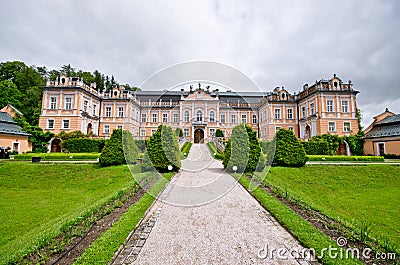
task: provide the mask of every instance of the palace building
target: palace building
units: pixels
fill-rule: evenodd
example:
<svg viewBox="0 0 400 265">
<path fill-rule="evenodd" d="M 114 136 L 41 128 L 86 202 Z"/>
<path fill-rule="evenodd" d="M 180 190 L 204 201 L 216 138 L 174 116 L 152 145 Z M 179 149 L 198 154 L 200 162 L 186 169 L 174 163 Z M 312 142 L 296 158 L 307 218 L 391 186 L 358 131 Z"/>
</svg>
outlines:
<svg viewBox="0 0 400 265">
<path fill-rule="evenodd" d="M 205 84 L 196 84 L 180 91 L 129 91 L 120 86 L 104 93 L 97 92 L 95 84 L 88 85 L 78 78 L 72 78 L 62 75 L 55 81 L 48 81 L 44 89 L 42 104 L 42 111 L 39 122 L 39 126 L 56 134 L 62 131 L 68 132 L 77 131 L 108 138 L 114 129 L 119 128 L 130 131 L 136 139 L 148 139 L 160 124 L 170 125 L 173 129 L 181 128 L 185 137 L 196 143 L 206 141 L 215 135 L 217 129 L 221 129 L 228 138 L 234 126 L 243 123 L 251 125 L 258 133 L 259 138 L 263 140 L 271 140 L 280 128 L 292 130 L 299 139 L 306 140 L 316 135 L 328 133 L 342 136 L 358 133 L 358 126 L 356 112 L 356 96 L 358 91 L 354 90 L 351 81 L 345 83 L 335 75 L 330 79 L 317 81 L 311 85 L 304 85 L 299 93 L 291 94 L 282 87 L 277 87 L 271 92 L 244 92 L 220 91 Z"/>
</svg>

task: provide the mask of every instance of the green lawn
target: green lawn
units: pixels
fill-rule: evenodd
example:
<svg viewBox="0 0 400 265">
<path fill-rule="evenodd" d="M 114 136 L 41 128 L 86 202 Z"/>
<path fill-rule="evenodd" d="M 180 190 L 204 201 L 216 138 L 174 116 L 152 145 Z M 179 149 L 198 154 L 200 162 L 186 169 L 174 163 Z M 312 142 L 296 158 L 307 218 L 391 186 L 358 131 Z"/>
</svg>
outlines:
<svg viewBox="0 0 400 265">
<path fill-rule="evenodd" d="M 340 220 L 354 227 L 366 226 L 370 228 L 370 236 L 378 239 L 383 236 L 389 240 L 389 244 L 396 247 L 399 251 L 400 247 L 400 167 L 393 165 L 342 166 L 320 165 L 314 165 L 301 168 L 291 168 L 275 167 L 271 168 L 264 181 L 265 184 L 271 184 L 276 187 L 280 187 L 284 191 L 286 191 L 295 198 L 300 199 L 313 208 L 336 220 Z"/>
<path fill-rule="evenodd" d="M 120 191 L 132 187 L 135 182 L 127 166 L 117 166 L 105 168 L 101 168 L 97 165 L 81 164 L 38 164 L 18 162 L 6 162 L 0 164 L 0 264 L 6 263 L 15 253 L 23 254 L 29 252 L 34 246 L 39 244 L 38 240 L 46 240 L 58 234 L 62 225 L 69 221 L 75 220 L 89 211 L 105 203 Z"/>
</svg>

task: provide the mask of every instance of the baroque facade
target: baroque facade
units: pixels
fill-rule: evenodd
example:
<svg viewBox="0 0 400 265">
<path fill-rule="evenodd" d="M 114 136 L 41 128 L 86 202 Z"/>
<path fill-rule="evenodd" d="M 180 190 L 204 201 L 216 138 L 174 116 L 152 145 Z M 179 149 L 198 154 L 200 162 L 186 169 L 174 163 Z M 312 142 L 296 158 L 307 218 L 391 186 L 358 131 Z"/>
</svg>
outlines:
<svg viewBox="0 0 400 265">
<path fill-rule="evenodd" d="M 263 140 L 271 140 L 280 128 L 292 130 L 298 138 L 306 140 L 316 135 L 328 133 L 340 135 L 340 136 L 358 133 L 358 126 L 356 114 L 356 96 L 358 91 L 354 90 L 352 82 L 345 83 L 335 75 L 330 79 L 317 81 L 312 85 L 304 85 L 302 90 L 298 93 L 292 94 L 282 87 L 277 87 L 271 92 L 244 92 L 220 91 L 201 84 L 191 85 L 186 89 L 179 91 L 129 91 L 121 87 L 115 88 L 105 93 L 99 93 L 96 89 L 94 84 L 90 85 L 85 84 L 81 79 L 61 76 L 55 81 L 48 81 L 44 89 L 42 104 L 42 111 L 38 125 L 45 130 L 50 130 L 56 134 L 62 131 L 80 131 L 84 133 L 90 133 L 102 137 L 109 137 L 113 129 L 120 128 L 130 131 L 136 139 L 148 139 L 160 124 L 170 125 L 173 129 L 181 128 L 185 137 L 194 142 L 207 141 L 210 137 L 214 136 L 217 129 L 221 129 L 228 138 L 234 126 L 243 123 L 251 125 L 258 133 L 259 138 Z"/>
</svg>

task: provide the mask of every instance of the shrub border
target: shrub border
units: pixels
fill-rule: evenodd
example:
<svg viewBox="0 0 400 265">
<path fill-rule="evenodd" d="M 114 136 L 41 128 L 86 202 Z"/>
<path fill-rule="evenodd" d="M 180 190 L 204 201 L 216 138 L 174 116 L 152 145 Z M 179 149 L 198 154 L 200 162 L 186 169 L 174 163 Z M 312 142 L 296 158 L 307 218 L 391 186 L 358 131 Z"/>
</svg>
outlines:
<svg viewBox="0 0 400 265">
<path fill-rule="evenodd" d="M 156 199 L 152 194 L 160 194 L 170 180 L 175 174 L 175 172 L 171 172 L 167 173 L 164 173 L 160 179 L 150 188 L 149 192 L 143 195 L 141 199 L 129 208 L 114 225 L 93 242 L 91 246 L 84 251 L 84 253 L 72 264 L 108 264 L 113 259 L 114 255 L 123 244 L 130 233 L 136 228 L 137 224 L 141 221 L 147 210 L 153 203 Z"/>
</svg>

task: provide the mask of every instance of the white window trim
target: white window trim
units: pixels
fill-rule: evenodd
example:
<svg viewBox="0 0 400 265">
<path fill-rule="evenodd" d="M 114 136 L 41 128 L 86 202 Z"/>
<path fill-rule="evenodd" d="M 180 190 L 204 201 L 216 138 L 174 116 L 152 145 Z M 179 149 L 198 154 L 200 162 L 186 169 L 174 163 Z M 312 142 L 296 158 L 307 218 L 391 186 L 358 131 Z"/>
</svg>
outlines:
<svg viewBox="0 0 400 265">
<path fill-rule="evenodd" d="M 70 96 L 66 96 L 64 100 L 64 109 L 67 110 L 72 110 L 72 97 Z M 70 102 L 67 102 L 67 99 L 70 99 Z M 67 108 L 67 103 L 69 104 L 69 108 Z"/>
<path fill-rule="evenodd" d="M 54 96 L 50 96 L 49 105 L 49 109 L 52 110 L 56 110 L 57 108 L 57 96 L 53 95 Z M 53 102 L 52 101 L 53 98 L 56 100 Z M 54 109 L 52 106 L 53 104 L 54 103 Z"/>
<path fill-rule="evenodd" d="M 293 110 L 293 108 L 287 108 L 287 119 L 291 120 L 294 119 Z M 289 114 L 292 116 L 290 117 L 289 118 Z M 289 113 L 289 112 L 290 109 L 291 113 Z"/>
<path fill-rule="evenodd" d="M 106 134 L 110 134 L 110 125 L 106 124 L 103 126 L 103 133 Z M 106 126 L 108 129 L 108 133 L 106 130 Z"/>
<path fill-rule="evenodd" d="M 10 150 L 15 151 L 19 152 L 17 153 L 20 154 L 20 150 L 21 146 L 20 142 L 16 141 L 13 141 L 12 144 L 12 149 Z M 14 150 L 14 144 L 17 144 L 18 146 L 17 150 Z"/>
<path fill-rule="evenodd" d="M 278 119 L 277 120 L 281 119 L 281 109 L 279 108 L 274 108 L 274 119 Z M 276 117 L 279 116 L 278 118 Z M 278 114 L 280 115 L 277 115 Z"/>
<path fill-rule="evenodd" d="M 179 121 L 179 114 L 177 113 L 173 113 L 173 123 L 178 123 Z"/>
<path fill-rule="evenodd" d="M 377 142 L 376 145 L 376 154 L 379 156 L 386 154 L 386 143 L 384 142 Z M 383 144 L 384 150 L 384 154 L 380 154 L 380 152 L 379 145 L 382 144 Z"/>
<path fill-rule="evenodd" d="M 343 132 L 351 132 L 351 122 L 343 122 Z M 348 123 L 349 125 L 349 130 L 347 131 L 345 131 L 345 124 Z"/>
<path fill-rule="evenodd" d="M 215 122 L 215 111 L 211 110 L 209 113 L 209 121 L 211 122 Z"/>
<path fill-rule="evenodd" d="M 336 128 L 336 122 L 328 122 L 328 132 L 336 132 L 337 131 Z M 334 130 L 330 130 L 330 123 L 333 123 L 334 125 Z"/>
<path fill-rule="evenodd" d="M 190 120 L 190 112 L 187 110 L 185 110 L 184 115 L 184 122 L 189 122 Z"/>
<path fill-rule="evenodd" d="M 157 113 L 152 113 L 152 120 L 151 118 L 152 123 L 157 123 L 158 121 L 158 117 Z"/>
<path fill-rule="evenodd" d="M 46 124 L 46 129 L 50 130 L 54 130 L 55 128 L 55 119 L 47 119 Z M 49 126 L 49 121 L 53 121 L 53 126 L 51 129 Z"/>
<path fill-rule="evenodd" d="M 168 113 L 162 113 L 162 122 L 164 123 L 168 123 Z M 166 119 L 166 121 L 163 120 Z"/>
<path fill-rule="evenodd" d="M 146 113 L 142 113 L 141 116 L 141 122 L 146 122 L 147 121 L 147 117 Z"/>
<path fill-rule="evenodd" d="M 112 117 L 112 107 L 110 106 L 105 106 L 105 117 L 108 117 L 106 118 Z M 109 108 L 110 109 L 109 116 L 107 114 L 107 108 Z"/>
<path fill-rule="evenodd" d="M 344 113 L 349 113 L 349 101 L 347 100 L 341 100 L 341 105 L 343 114 Z M 343 106 L 344 108 L 343 102 L 346 102 L 346 109 L 348 110 L 344 111 L 343 110 Z"/>
<path fill-rule="evenodd" d="M 125 115 L 125 110 L 124 106 L 118 106 L 118 116 L 119 118 L 123 118 Z M 122 116 L 121 113 L 121 107 L 122 109 Z"/>
<path fill-rule="evenodd" d="M 63 119 L 62 122 L 62 129 L 65 130 L 69 130 L 70 128 L 70 120 L 68 119 Z M 64 127 L 65 124 L 64 121 L 68 121 L 68 128 Z"/>
<path fill-rule="evenodd" d="M 331 113 L 335 112 L 335 108 L 334 101 L 333 99 L 326 99 L 326 112 Z M 330 112 L 329 108 L 328 101 L 331 101 L 332 103 L 332 109 Z"/>
<path fill-rule="evenodd" d="M 246 124 L 247 122 L 247 114 L 242 114 L 241 117 L 241 122 Z M 245 120 L 245 122 L 243 122 L 243 117 Z"/>
</svg>

